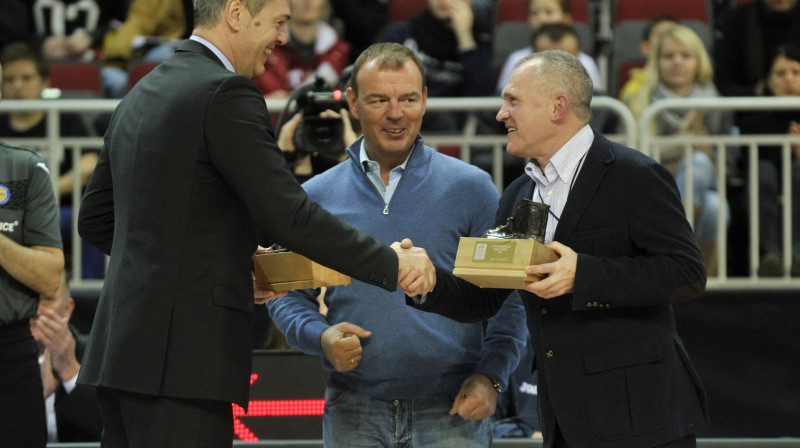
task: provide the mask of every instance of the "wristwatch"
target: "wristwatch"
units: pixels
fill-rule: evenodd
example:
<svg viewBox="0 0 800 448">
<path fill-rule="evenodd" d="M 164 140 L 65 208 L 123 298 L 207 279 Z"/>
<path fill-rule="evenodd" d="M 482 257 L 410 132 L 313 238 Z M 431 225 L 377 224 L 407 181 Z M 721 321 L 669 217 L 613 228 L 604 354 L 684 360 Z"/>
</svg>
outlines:
<svg viewBox="0 0 800 448">
<path fill-rule="evenodd" d="M 498 394 L 502 393 L 503 392 L 503 388 L 501 384 L 497 381 L 491 378 L 489 378 L 492 383 L 493 388 L 495 389 Z"/>
</svg>

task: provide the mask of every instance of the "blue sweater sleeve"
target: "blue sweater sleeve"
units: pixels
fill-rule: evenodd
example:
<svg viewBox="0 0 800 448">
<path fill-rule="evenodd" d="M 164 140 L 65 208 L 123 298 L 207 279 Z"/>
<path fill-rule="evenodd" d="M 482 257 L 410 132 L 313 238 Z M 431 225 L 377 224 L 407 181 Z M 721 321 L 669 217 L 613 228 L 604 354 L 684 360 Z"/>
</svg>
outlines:
<svg viewBox="0 0 800 448">
<path fill-rule="evenodd" d="M 507 388 L 508 378 L 518 364 L 521 353 L 525 345 L 527 332 L 525 313 L 519 294 L 515 291 L 503 304 L 497 314 L 488 320 L 481 351 L 481 357 L 474 373 L 480 373 L 500 383 L 503 388 Z M 499 196 L 488 175 L 480 174 L 488 179 L 470 189 L 470 195 L 478 199 L 472 202 L 472 215 L 474 222 L 469 236 L 480 237 L 484 230 L 493 227 Z"/>
<path fill-rule="evenodd" d="M 307 289 L 305 290 L 290 291 L 286 296 L 267 302 L 268 309 L 271 317 L 280 330 L 286 337 L 287 343 L 291 346 L 299 349 L 305 353 L 310 354 L 323 355 L 320 343 L 321 335 L 329 326 L 325 317 L 319 311 L 319 304 L 317 300 L 320 289 Z"/>
</svg>

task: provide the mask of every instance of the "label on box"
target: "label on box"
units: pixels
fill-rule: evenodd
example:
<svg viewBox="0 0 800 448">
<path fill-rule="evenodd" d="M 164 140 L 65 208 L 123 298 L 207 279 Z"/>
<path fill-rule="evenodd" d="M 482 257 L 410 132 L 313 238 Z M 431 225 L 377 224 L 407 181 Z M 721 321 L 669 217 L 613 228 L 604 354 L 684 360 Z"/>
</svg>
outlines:
<svg viewBox="0 0 800 448">
<path fill-rule="evenodd" d="M 501 263 L 509 263 L 513 262 L 513 259 L 515 247 L 515 242 L 506 241 L 502 242 L 480 242 L 475 245 L 475 250 L 473 254 L 473 261 L 478 262 Z"/>
</svg>

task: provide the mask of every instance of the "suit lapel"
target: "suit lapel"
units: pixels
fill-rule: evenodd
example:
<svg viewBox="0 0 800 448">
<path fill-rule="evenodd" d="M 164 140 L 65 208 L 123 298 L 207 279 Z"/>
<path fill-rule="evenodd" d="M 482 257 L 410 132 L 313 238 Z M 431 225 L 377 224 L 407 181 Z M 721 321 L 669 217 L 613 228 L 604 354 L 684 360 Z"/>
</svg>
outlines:
<svg viewBox="0 0 800 448">
<path fill-rule="evenodd" d="M 599 133 L 595 132 L 595 137 L 569 196 L 559 221 L 554 237 L 554 241 L 564 242 L 568 241 L 575 227 L 597 191 L 609 165 L 613 162 L 615 157 L 611 149 L 611 142 Z"/>
</svg>

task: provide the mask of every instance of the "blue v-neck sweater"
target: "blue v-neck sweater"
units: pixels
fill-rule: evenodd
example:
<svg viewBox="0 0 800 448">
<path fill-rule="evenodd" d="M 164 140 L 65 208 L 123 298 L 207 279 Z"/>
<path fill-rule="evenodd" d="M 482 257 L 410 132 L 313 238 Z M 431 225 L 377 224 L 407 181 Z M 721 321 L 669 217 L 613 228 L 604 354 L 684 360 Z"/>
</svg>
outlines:
<svg viewBox="0 0 800 448">
<path fill-rule="evenodd" d="M 489 320 L 485 337 L 481 323 L 462 324 L 434 314 L 421 312 L 405 305 L 405 296 L 400 289 L 391 293 L 353 279 L 352 285 L 328 288 L 325 299 L 328 306 L 328 316 L 319 314 L 315 290 L 294 291 L 285 297 L 269 302 L 270 314 L 291 345 L 307 353 L 322 355 L 320 340 L 322 332 L 331 325 L 346 321 L 372 331 L 372 336 L 362 339 L 362 359 L 356 369 L 344 373 L 336 372 L 323 354 L 323 365 L 331 371 L 328 386 L 381 399 L 408 399 L 457 394 L 463 381 L 473 373 L 482 373 L 505 386 L 509 375 L 517 365 L 520 351 L 524 347 L 526 331 L 524 310 L 518 298 L 508 300 L 496 316 Z M 350 159 L 311 179 L 303 185 L 310 198 L 346 222 L 389 244 L 407 237 L 417 246 L 425 248 L 433 263 L 452 270 L 459 239 L 463 236 L 478 236 L 493 225 L 499 196 L 488 174 L 477 168 L 427 147 L 419 137 L 391 201 L 386 205 L 374 185 L 367 178 L 358 157 L 361 138 L 349 148 Z"/>
</svg>

